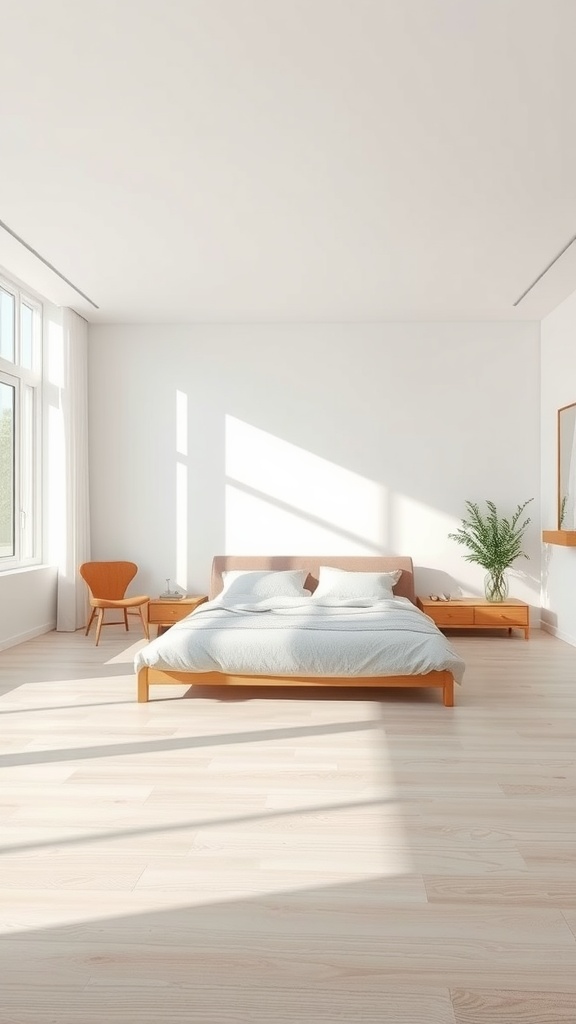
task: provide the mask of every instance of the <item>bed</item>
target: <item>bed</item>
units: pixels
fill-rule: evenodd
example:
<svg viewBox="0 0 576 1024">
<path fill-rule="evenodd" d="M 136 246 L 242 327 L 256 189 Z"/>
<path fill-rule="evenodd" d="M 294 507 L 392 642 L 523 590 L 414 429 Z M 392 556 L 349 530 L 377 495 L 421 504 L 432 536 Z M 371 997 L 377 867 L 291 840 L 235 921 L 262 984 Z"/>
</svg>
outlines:
<svg viewBox="0 0 576 1024">
<path fill-rule="evenodd" d="M 149 701 L 150 686 L 177 683 L 224 686 L 389 687 L 420 687 L 441 689 L 444 707 L 453 707 L 455 682 L 461 682 L 465 664 L 433 622 L 416 607 L 412 558 L 406 557 L 362 556 L 243 556 L 221 555 L 213 559 L 209 600 L 139 651 L 135 658 L 138 702 Z M 257 597 L 247 595 L 248 581 L 263 580 L 269 586 L 287 585 L 296 576 L 305 589 L 292 592 L 290 586 L 283 597 L 256 590 Z M 369 581 L 382 579 L 393 588 L 377 600 L 363 598 Z"/>
</svg>

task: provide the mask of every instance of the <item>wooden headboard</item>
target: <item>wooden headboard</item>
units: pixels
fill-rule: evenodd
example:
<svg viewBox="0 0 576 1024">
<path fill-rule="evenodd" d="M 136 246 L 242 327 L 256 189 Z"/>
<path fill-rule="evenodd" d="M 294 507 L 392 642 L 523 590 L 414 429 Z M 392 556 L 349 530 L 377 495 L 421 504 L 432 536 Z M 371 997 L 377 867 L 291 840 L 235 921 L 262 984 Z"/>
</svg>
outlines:
<svg viewBox="0 0 576 1024">
<path fill-rule="evenodd" d="M 226 555 L 218 555 L 213 558 L 210 592 L 211 599 L 217 596 L 223 588 L 222 572 L 232 570 L 270 570 L 279 571 L 293 569 L 306 569 L 309 573 L 306 588 L 315 591 L 318 581 L 319 566 L 323 565 L 350 571 L 381 572 L 388 572 L 401 569 L 403 574 L 394 589 L 395 596 L 404 597 L 415 603 L 413 564 L 411 557 L 397 556 L 338 556 L 280 555 L 276 556 Z"/>
</svg>

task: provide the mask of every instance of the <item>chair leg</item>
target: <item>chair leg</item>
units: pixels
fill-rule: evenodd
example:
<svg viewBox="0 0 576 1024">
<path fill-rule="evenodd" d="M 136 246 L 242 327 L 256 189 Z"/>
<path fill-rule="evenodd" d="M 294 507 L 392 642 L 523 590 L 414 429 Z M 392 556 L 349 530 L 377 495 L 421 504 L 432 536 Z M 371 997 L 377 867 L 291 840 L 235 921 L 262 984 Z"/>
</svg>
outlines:
<svg viewBox="0 0 576 1024">
<path fill-rule="evenodd" d="M 96 613 L 96 608 L 92 608 L 92 610 L 88 624 L 86 629 L 85 636 L 88 636 L 92 622 Z"/>
<path fill-rule="evenodd" d="M 96 636 L 96 647 L 99 644 L 100 634 L 103 622 L 104 610 L 103 608 L 98 609 L 98 614 Z"/>
<path fill-rule="evenodd" d="M 129 631 L 127 610 L 128 609 L 124 608 L 124 617 L 125 627 L 126 631 Z"/>
<path fill-rule="evenodd" d="M 150 639 L 148 623 L 147 618 L 144 614 L 143 607 L 139 606 L 139 611 L 143 626 L 145 637 L 149 640 Z"/>
</svg>

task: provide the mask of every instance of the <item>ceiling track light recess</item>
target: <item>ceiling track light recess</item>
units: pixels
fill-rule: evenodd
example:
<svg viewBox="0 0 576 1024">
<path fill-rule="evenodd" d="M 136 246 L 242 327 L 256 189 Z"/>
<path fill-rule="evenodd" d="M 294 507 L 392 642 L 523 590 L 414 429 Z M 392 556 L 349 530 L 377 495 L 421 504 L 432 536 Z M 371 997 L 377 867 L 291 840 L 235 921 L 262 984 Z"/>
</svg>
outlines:
<svg viewBox="0 0 576 1024">
<path fill-rule="evenodd" d="M 12 229 L 4 222 L 0 219 L 0 227 L 4 230 L 35 257 L 39 260 L 51 271 L 55 274 L 85 300 L 96 309 L 100 307 L 92 300 L 80 289 L 46 259 L 36 250 L 23 239 Z"/>
<path fill-rule="evenodd" d="M 576 234 L 570 240 L 533 281 L 513 304 L 514 307 L 518 306 L 520 303 L 544 276 L 564 254 L 576 240 Z"/>
</svg>

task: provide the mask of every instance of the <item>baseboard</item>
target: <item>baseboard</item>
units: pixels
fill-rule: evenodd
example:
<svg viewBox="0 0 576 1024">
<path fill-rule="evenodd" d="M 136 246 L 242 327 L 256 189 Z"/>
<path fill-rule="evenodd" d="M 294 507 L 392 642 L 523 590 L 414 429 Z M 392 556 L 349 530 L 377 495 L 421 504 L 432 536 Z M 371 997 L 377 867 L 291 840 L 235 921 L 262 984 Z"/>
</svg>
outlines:
<svg viewBox="0 0 576 1024">
<path fill-rule="evenodd" d="M 542 629 L 572 646 L 576 647 L 576 638 L 564 633 L 551 624 L 542 621 L 541 626 Z"/>
<path fill-rule="evenodd" d="M 33 629 L 0 642 L 0 651 L 16 646 L 40 635 L 53 631 L 56 627 L 56 622 L 44 624 Z"/>
</svg>

